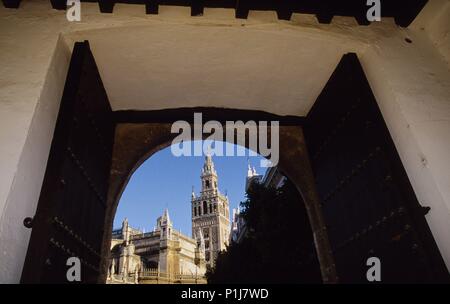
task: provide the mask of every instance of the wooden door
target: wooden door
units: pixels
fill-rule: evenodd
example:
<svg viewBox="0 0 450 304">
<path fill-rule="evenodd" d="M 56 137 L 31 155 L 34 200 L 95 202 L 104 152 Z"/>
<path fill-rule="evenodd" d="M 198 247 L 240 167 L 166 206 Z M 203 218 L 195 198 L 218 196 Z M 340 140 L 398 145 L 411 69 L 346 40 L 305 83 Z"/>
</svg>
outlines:
<svg viewBox="0 0 450 304">
<path fill-rule="evenodd" d="M 96 282 L 99 272 L 101 245 L 103 234 L 106 203 L 114 134 L 114 127 L 111 108 L 93 56 L 90 50 L 89 43 L 85 41 L 75 43 L 51 146 L 50 153 L 36 213 L 31 222 L 32 231 L 21 281 L 25 283 L 67 283 L 66 273 L 69 268 L 66 264 L 68 257 L 78 257 L 81 262 L 81 282 L 89 283 Z"/>
<path fill-rule="evenodd" d="M 381 264 L 381 282 L 435 282 L 448 280 L 448 272 L 425 219 L 425 215 L 429 209 L 420 205 L 417 200 L 362 68 L 355 54 L 347 54 L 342 59 L 308 115 L 305 135 L 330 240 L 340 282 L 367 282 L 366 275 L 368 268 L 366 262 L 369 257 L 379 257 Z"/>
</svg>

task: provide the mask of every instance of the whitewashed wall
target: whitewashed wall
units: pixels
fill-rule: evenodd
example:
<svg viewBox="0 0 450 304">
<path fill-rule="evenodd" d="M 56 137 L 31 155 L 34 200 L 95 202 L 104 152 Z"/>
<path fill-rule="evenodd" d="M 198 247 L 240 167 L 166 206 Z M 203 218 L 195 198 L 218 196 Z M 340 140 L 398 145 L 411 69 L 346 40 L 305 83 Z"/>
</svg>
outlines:
<svg viewBox="0 0 450 304">
<path fill-rule="evenodd" d="M 48 1 L 23 1 L 20 10 L 0 9 L 0 283 L 19 282 L 30 233 L 22 224 L 23 218 L 34 215 L 36 207 L 73 42 L 89 39 L 113 109 L 154 109 L 193 106 L 211 106 L 263 110 L 279 114 L 305 115 L 308 111 L 343 54 L 350 51 L 358 53 L 420 203 L 432 208 L 427 219 L 446 262 L 450 268 L 450 243 L 448 237 L 450 222 L 450 136 L 449 12 L 449 1 L 432 0 L 409 29 L 399 29 L 390 19 L 362 28 L 349 18 L 334 18 L 332 25 L 318 25 L 313 16 L 294 15 L 291 22 L 277 21 L 274 13 L 251 13 L 248 20 L 235 20 L 230 10 L 205 10 L 205 17 L 191 18 L 188 8 L 161 7 L 159 16 L 145 15 L 144 6 L 116 6 L 113 14 L 100 14 L 96 4 L 82 4 L 82 23 L 68 23 L 63 12 L 52 10 Z M 406 36 L 412 40 L 411 44 L 405 42 Z"/>
</svg>

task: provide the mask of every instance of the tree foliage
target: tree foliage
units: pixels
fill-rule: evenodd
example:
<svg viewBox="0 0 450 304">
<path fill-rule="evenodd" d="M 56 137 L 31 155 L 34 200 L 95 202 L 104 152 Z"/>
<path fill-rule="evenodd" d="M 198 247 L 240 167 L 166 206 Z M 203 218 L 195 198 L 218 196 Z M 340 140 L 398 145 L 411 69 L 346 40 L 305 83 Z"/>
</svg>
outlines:
<svg viewBox="0 0 450 304">
<path fill-rule="evenodd" d="M 300 195 L 293 184 L 288 181 L 279 189 L 267 188 L 260 184 L 254 183 L 247 192 L 247 200 L 241 203 L 243 210 L 242 214 L 247 226 L 247 235 L 240 243 L 233 243 L 224 251 L 220 253 L 217 259 L 215 268 L 207 272 L 208 283 L 315 283 L 320 282 L 320 272 L 314 249 L 312 234 L 305 208 Z"/>
</svg>

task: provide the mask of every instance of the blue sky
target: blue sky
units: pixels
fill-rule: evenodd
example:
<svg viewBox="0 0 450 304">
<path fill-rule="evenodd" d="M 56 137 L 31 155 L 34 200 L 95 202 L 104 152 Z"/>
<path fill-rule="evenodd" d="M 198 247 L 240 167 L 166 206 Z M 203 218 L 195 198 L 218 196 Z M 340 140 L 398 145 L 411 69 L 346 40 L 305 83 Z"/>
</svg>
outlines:
<svg viewBox="0 0 450 304">
<path fill-rule="evenodd" d="M 193 185 L 196 193 L 200 192 L 200 175 L 204 160 L 204 156 L 176 157 L 172 155 L 170 147 L 158 152 L 145 161 L 134 173 L 123 193 L 118 206 L 114 221 L 114 228 L 119 228 L 123 219 L 127 217 L 130 225 L 135 228 L 142 228 L 149 232 L 155 226 L 157 217 L 161 215 L 165 208 L 169 208 L 169 213 L 175 228 L 191 237 L 191 217 L 190 200 Z M 212 156 L 218 176 L 219 189 L 223 193 L 227 192 L 230 203 L 230 215 L 232 208 L 236 208 L 245 198 L 245 183 L 248 162 L 256 168 L 258 174 L 264 174 L 266 168 L 260 167 L 261 156 Z"/>
</svg>

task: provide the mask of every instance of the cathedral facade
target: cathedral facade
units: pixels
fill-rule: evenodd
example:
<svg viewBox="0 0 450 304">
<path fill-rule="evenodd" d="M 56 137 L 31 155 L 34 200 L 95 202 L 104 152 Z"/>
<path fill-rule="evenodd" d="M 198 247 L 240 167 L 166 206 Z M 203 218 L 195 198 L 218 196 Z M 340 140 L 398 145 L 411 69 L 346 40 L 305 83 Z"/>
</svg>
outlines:
<svg viewBox="0 0 450 304">
<path fill-rule="evenodd" d="M 219 252 L 225 250 L 229 242 L 230 234 L 230 211 L 228 197 L 219 191 L 218 182 L 218 177 L 211 156 L 207 154 L 201 173 L 201 192 L 197 195 L 193 190 L 191 199 L 192 215 L 192 236 L 198 239 L 204 239 L 205 247 L 205 259 L 208 266 L 213 267 Z"/>
<path fill-rule="evenodd" d="M 197 196 L 193 191 L 191 202 L 192 212 L 191 216 L 192 222 L 192 238 L 174 229 L 167 208 L 157 220 L 156 226 L 152 232 L 145 233 L 130 226 L 127 219 L 123 221 L 121 229 L 113 230 L 112 234 L 110 264 L 107 283 L 206 283 L 205 276 L 207 267 L 214 267 L 214 262 L 219 252 L 226 249 L 230 236 L 229 204 L 227 196 L 220 192 L 218 186 L 218 178 L 211 156 L 207 155 L 201 173 L 201 191 Z"/>
<path fill-rule="evenodd" d="M 167 209 L 164 214 L 157 219 L 157 224 L 153 232 L 145 233 L 128 225 L 127 218 L 123 221 L 121 229 L 114 230 L 112 234 L 110 262 L 107 283 L 139 283 L 143 284 L 162 283 L 206 283 L 205 276 L 206 269 L 204 239 L 193 239 L 174 229 Z"/>
</svg>

